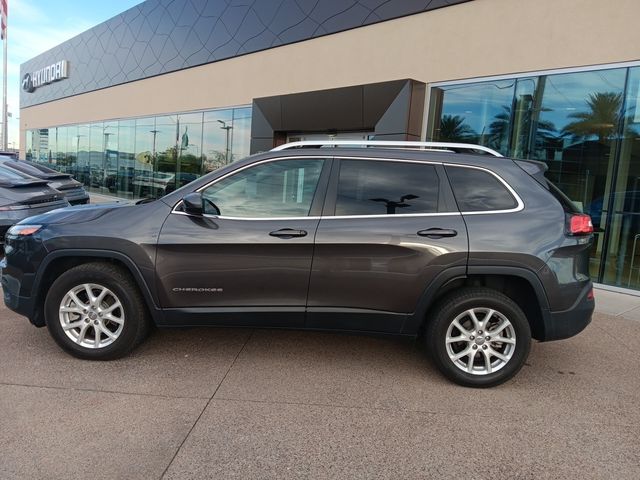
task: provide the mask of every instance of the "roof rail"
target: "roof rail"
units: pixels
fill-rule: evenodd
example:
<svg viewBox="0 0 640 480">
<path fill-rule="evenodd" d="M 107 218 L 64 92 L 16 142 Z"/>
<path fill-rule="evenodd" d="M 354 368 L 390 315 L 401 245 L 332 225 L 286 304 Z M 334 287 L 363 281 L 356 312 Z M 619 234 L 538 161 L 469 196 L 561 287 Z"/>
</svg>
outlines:
<svg viewBox="0 0 640 480">
<path fill-rule="evenodd" d="M 402 148 L 406 149 L 415 148 L 426 150 L 443 150 L 451 152 L 458 150 L 477 151 L 484 152 L 496 157 L 504 157 L 500 153 L 490 148 L 480 145 L 464 143 L 434 142 L 406 141 L 390 141 L 368 140 L 328 140 L 324 141 L 298 141 L 285 144 L 273 148 L 272 151 L 281 151 L 295 148 L 314 147 L 334 147 L 357 146 L 369 147 Z"/>
</svg>

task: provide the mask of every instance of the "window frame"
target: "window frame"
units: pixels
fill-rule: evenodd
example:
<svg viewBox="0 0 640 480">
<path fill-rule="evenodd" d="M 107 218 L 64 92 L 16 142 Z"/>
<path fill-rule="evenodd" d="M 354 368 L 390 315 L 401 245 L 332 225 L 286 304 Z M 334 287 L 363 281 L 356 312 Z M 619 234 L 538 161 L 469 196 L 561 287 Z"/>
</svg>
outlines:
<svg viewBox="0 0 640 480">
<path fill-rule="evenodd" d="M 270 221 L 274 220 L 279 221 L 308 219 L 321 219 L 320 215 L 326 194 L 329 177 L 332 167 L 333 161 L 333 157 L 324 155 L 309 155 L 307 156 L 290 156 L 269 158 L 242 166 L 216 178 L 195 190 L 195 192 L 201 193 L 208 188 L 221 181 L 245 170 L 265 164 L 279 161 L 298 160 L 308 160 L 315 159 L 324 161 L 310 208 L 309 215 L 303 216 L 271 217 L 239 217 L 222 215 L 218 215 L 203 213 L 202 217 L 214 219 L 240 220 L 259 221 Z M 194 216 L 190 214 L 180 210 L 183 202 L 179 200 L 170 213 L 176 214 Z"/>
</svg>

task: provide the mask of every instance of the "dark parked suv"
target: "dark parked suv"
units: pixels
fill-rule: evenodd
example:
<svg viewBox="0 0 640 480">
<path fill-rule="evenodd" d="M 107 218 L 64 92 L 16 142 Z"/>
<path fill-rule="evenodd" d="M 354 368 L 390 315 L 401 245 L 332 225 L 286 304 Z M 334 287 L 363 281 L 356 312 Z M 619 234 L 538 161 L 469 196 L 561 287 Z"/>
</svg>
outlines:
<svg viewBox="0 0 640 480">
<path fill-rule="evenodd" d="M 88 194 L 84 189 L 83 184 L 73 179 L 72 175 L 56 171 L 46 166 L 34 162 L 16 159 L 12 157 L 0 156 L 0 165 L 46 181 L 50 187 L 59 191 L 64 194 L 66 200 L 72 205 L 76 205 L 89 203 L 90 199 Z"/>
<path fill-rule="evenodd" d="M 42 180 L 4 166 L 0 162 L 0 240 L 11 226 L 26 218 L 60 208 L 69 206 L 62 193 L 48 185 L 47 181 Z"/>
<path fill-rule="evenodd" d="M 2 278 L 5 304 L 38 326 L 47 326 L 55 341 L 66 351 L 81 358 L 109 360 L 126 354 L 142 341 L 151 326 L 226 326 L 297 328 L 400 335 L 423 338 L 436 365 L 449 379 L 467 386 L 492 386 L 508 380 L 520 369 L 529 352 L 531 337 L 541 341 L 563 339 L 579 333 L 590 321 L 595 304 L 588 269 L 588 253 L 592 238 L 591 221 L 544 177 L 544 164 L 506 159 L 482 146 L 404 142 L 344 142 L 321 143 L 297 142 L 240 161 L 202 177 L 156 201 L 129 205 L 115 204 L 68 208 L 26 220 L 8 231 Z"/>
</svg>

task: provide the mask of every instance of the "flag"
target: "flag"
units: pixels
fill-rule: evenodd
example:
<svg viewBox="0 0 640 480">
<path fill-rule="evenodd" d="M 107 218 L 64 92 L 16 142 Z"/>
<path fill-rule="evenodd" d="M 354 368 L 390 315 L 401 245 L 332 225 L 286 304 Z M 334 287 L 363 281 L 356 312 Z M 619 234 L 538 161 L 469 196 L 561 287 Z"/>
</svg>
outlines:
<svg viewBox="0 0 640 480">
<path fill-rule="evenodd" d="M 181 148 L 183 149 L 187 149 L 189 144 L 189 138 L 187 132 L 188 125 L 187 127 L 186 125 L 184 134 L 182 135 Z"/>
<path fill-rule="evenodd" d="M 7 24 L 8 10 L 8 3 L 7 5 L 8 0 L 0 0 L 1 25 L 0 37 L 3 41 L 6 37 Z"/>
</svg>

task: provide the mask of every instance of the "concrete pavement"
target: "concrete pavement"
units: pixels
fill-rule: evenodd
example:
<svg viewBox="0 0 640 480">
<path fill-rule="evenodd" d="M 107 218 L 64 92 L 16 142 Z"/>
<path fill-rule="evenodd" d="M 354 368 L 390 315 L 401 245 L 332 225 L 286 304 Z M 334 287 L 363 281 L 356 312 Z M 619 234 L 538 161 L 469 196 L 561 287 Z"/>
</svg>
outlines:
<svg viewBox="0 0 640 480">
<path fill-rule="evenodd" d="M 609 315 L 640 321 L 640 296 L 636 295 L 620 293 L 597 288 L 596 291 L 597 307 L 597 311 Z"/>
<path fill-rule="evenodd" d="M 612 315 L 597 313 L 591 326 L 572 340 L 534 345 L 526 365 L 514 380 L 491 390 L 466 389 L 447 382 L 432 367 L 419 346 L 404 340 L 303 332 L 220 329 L 159 330 L 129 358 L 107 363 L 80 361 L 61 352 L 44 329 L 35 329 L 24 319 L 1 307 L 0 314 L 0 478 L 314 478 L 639 478 L 640 371 L 640 317 L 628 318 L 632 309 Z M 597 303 L 608 309 L 609 293 L 596 292 Z"/>
</svg>

